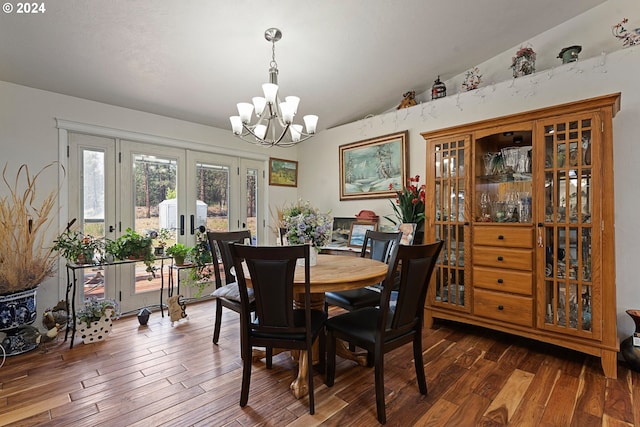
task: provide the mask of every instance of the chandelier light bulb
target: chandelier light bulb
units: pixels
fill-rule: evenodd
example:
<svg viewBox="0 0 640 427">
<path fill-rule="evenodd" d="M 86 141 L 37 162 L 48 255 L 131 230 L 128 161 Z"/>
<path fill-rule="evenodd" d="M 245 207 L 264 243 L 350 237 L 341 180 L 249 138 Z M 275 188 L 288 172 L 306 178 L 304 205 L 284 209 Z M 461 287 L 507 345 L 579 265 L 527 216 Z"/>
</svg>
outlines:
<svg viewBox="0 0 640 427">
<path fill-rule="evenodd" d="M 315 134 L 318 120 L 318 116 L 316 115 L 305 115 L 303 118 L 306 128 L 306 132 L 309 134 Z"/>
<path fill-rule="evenodd" d="M 280 103 L 280 109 L 282 114 L 282 118 L 285 124 L 290 124 L 293 122 L 293 118 L 294 114 L 292 107 L 294 107 L 286 101 Z"/>
<path fill-rule="evenodd" d="M 244 123 L 249 123 L 251 119 L 253 111 L 253 105 L 249 103 L 243 102 L 242 103 L 238 103 L 237 106 L 240 118 L 243 124 Z"/>
<path fill-rule="evenodd" d="M 266 83 L 262 85 L 263 90 L 266 101 L 266 103 L 271 104 L 275 104 L 276 102 L 278 87 L 276 84 L 270 83 Z"/>
<path fill-rule="evenodd" d="M 243 128 L 242 123 L 240 116 L 232 116 L 231 115 L 230 120 L 232 126 L 232 130 L 235 135 L 241 135 L 242 131 Z"/>
<path fill-rule="evenodd" d="M 266 104 L 266 101 L 264 97 L 253 97 L 252 100 L 255 110 L 255 112 L 257 116 L 261 116 L 263 111 Z"/>
<path fill-rule="evenodd" d="M 285 96 L 285 101 L 290 105 L 294 116 L 297 114 L 297 111 L 300 100 L 300 98 L 296 96 L 287 96 L 286 98 Z"/>
<path fill-rule="evenodd" d="M 292 138 L 293 142 L 299 142 L 301 138 L 302 129 L 302 125 L 296 124 L 290 126 L 290 131 Z"/>
<path fill-rule="evenodd" d="M 254 132 L 255 136 L 259 139 L 264 139 L 266 133 L 267 127 L 266 125 L 257 125 L 255 128 Z"/>
</svg>

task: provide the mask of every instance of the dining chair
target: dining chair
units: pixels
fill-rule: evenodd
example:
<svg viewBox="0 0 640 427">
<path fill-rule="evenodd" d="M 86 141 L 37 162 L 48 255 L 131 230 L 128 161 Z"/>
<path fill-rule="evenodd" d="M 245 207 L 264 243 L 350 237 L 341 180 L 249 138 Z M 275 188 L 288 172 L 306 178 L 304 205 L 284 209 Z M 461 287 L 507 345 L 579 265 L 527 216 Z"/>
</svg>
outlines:
<svg viewBox="0 0 640 427">
<path fill-rule="evenodd" d="M 312 347 L 314 340 L 319 337 L 320 359 L 320 368 L 324 371 L 325 340 L 324 333 L 324 323 L 327 317 L 323 310 L 311 309 L 309 251 L 309 245 L 280 246 L 249 246 L 231 243 L 230 248 L 237 277 L 241 300 L 241 348 L 243 367 L 240 407 L 247 405 L 250 383 L 253 347 L 266 347 L 269 354 L 272 348 L 294 349 L 305 351 L 307 356 L 307 381 L 310 415 L 315 413 L 313 378 Z M 296 263 L 299 258 L 305 258 L 304 275 L 304 308 L 294 308 L 294 278 Z M 252 320 L 250 316 L 250 301 L 243 263 L 246 264 L 255 299 L 256 317 Z M 271 367 L 269 356 L 267 368 Z"/>
<path fill-rule="evenodd" d="M 215 280 L 215 290 L 211 295 L 216 297 L 216 307 L 213 338 L 213 343 L 217 344 L 219 339 L 221 325 L 222 311 L 222 307 L 225 307 L 240 314 L 240 297 L 236 280 L 234 275 L 231 270 L 233 263 L 229 249 L 229 243 L 243 243 L 251 241 L 251 235 L 249 230 L 239 230 L 226 232 L 206 231 L 207 237 L 212 256 Z M 219 259 L 222 265 L 222 271 L 220 263 L 215 261 Z M 225 284 L 223 286 L 223 272 Z M 253 298 L 252 291 L 250 298 Z"/>
<path fill-rule="evenodd" d="M 424 317 L 424 304 L 428 287 L 436 261 L 444 243 L 440 241 L 435 243 L 424 245 L 406 246 L 398 245 L 392 250 L 390 268 L 385 278 L 379 307 L 366 307 L 329 318 L 325 323 L 327 334 L 327 348 L 326 385 L 330 387 L 334 385 L 336 365 L 336 338 L 352 342 L 373 354 L 377 415 L 378 421 L 383 425 L 386 421 L 386 415 L 384 389 L 384 354 L 409 343 L 413 343 L 413 354 L 417 380 L 420 393 L 426 395 L 427 390 L 422 353 L 422 332 Z M 394 285 L 394 272 L 399 265 L 400 274 L 396 298 L 391 298 Z"/>
<path fill-rule="evenodd" d="M 350 311 L 365 307 L 374 307 L 380 305 L 380 290 L 374 286 L 349 290 L 330 292 L 325 292 L 325 312 L 330 305 L 338 306 L 346 310 Z M 392 249 L 399 244 L 403 234 L 402 232 L 383 232 L 367 230 L 365 235 L 360 257 L 368 257 L 388 264 Z"/>
</svg>

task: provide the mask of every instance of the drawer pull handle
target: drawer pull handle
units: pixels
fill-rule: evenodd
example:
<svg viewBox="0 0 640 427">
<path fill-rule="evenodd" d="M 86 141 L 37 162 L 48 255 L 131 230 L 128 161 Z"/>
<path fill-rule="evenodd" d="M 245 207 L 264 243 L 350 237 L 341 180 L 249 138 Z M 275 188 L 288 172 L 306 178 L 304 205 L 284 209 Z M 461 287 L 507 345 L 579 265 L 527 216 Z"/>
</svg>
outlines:
<svg viewBox="0 0 640 427">
<path fill-rule="evenodd" d="M 503 261 L 503 257 L 502 256 L 498 256 L 497 259 L 499 261 Z"/>
<path fill-rule="evenodd" d="M 499 309 L 497 310 L 503 311 L 501 310 L 505 310 L 504 309 L 503 305 L 499 305 L 497 308 Z"/>
<path fill-rule="evenodd" d="M 499 278 L 497 281 L 497 283 L 502 284 L 503 283 L 503 279 Z"/>
<path fill-rule="evenodd" d="M 503 235 L 499 235 L 498 238 L 500 240 L 504 240 L 504 236 Z"/>
</svg>

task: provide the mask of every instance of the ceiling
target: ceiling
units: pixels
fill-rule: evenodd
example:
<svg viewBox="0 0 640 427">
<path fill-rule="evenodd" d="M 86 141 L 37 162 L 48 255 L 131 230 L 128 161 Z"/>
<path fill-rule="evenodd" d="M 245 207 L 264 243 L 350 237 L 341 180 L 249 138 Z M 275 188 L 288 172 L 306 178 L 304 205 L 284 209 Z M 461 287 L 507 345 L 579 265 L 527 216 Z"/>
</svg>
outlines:
<svg viewBox="0 0 640 427">
<path fill-rule="evenodd" d="M 320 116 L 318 126 L 320 130 L 355 121 L 371 114 L 378 114 L 396 106 L 406 91 L 424 92 L 439 74 L 445 81 L 599 4 L 605 0 L 476 0 L 472 2 L 421 0 L 279 0 L 274 2 L 233 0 L 57 0 L 45 2 L 46 13 L 22 15 L 14 13 L 0 13 L 0 80 L 226 129 L 230 128 L 228 116 L 236 114 L 236 103 L 261 95 L 261 84 L 267 81 L 272 45 L 263 38 L 268 27 L 279 27 L 284 36 L 274 47 L 279 70 L 280 96 L 295 95 L 301 98 L 299 115 L 316 114 Z"/>
</svg>

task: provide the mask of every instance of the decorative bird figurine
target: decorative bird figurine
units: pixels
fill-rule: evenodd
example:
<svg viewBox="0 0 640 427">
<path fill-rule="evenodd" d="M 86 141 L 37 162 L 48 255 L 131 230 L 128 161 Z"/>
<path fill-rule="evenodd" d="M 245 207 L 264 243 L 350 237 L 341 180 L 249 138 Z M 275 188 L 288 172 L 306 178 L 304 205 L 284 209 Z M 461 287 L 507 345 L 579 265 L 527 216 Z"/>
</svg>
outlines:
<svg viewBox="0 0 640 427">
<path fill-rule="evenodd" d="M 60 330 L 60 324 L 56 323 L 53 328 L 49 329 L 45 334 L 40 333 L 36 339 L 36 343 L 42 347 L 42 352 L 45 353 L 48 351 L 46 344 L 55 340 L 57 337 Z"/>
</svg>

